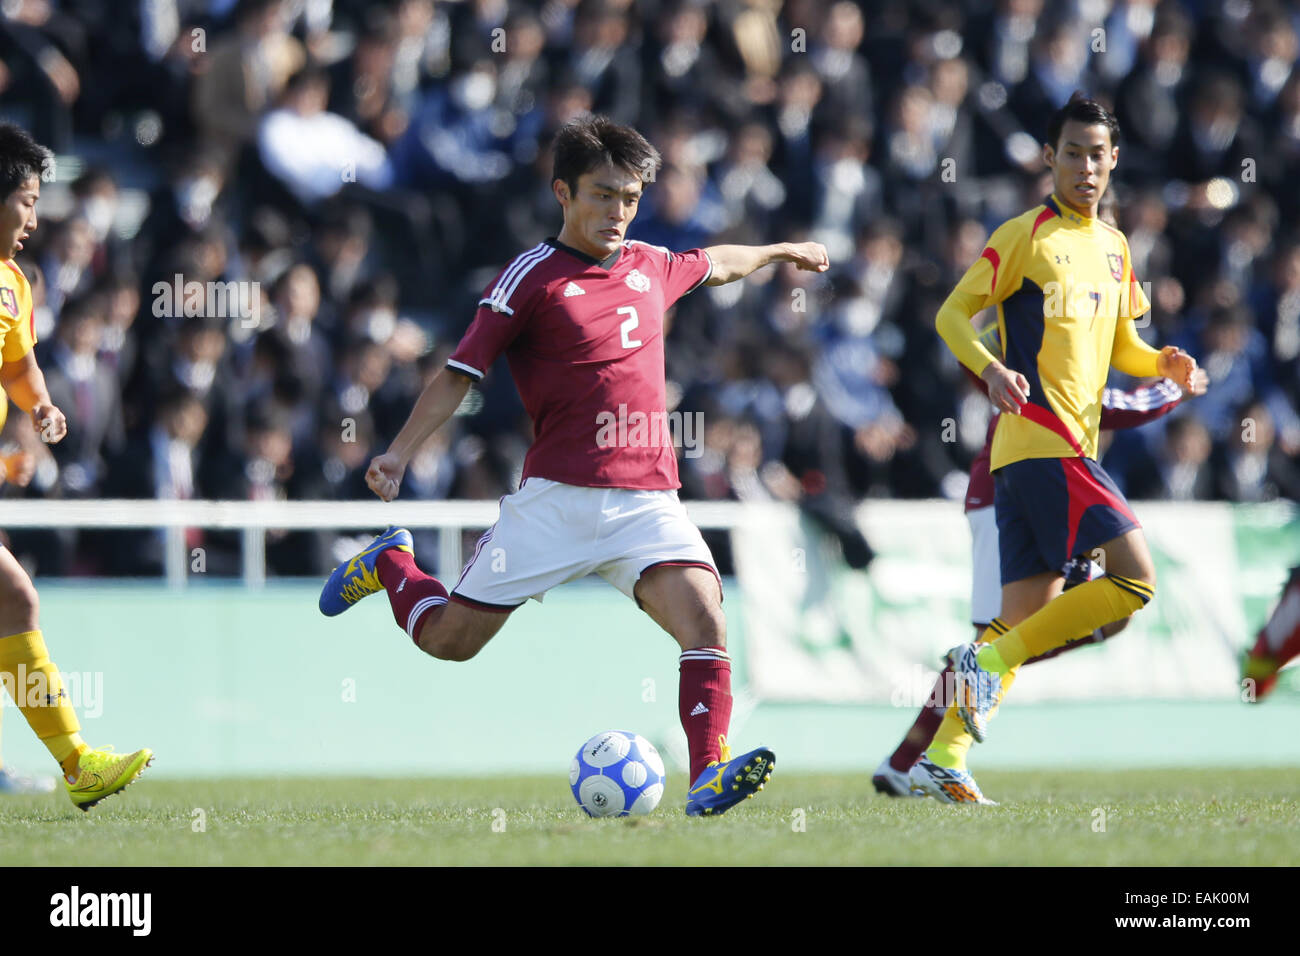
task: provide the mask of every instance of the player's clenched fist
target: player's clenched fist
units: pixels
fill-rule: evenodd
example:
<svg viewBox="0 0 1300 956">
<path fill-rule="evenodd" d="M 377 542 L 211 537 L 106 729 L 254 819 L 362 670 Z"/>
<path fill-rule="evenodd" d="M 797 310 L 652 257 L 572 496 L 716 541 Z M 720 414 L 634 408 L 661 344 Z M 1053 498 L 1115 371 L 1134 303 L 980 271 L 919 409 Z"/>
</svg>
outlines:
<svg viewBox="0 0 1300 956">
<path fill-rule="evenodd" d="M 1197 383 L 1196 374 L 1198 367 L 1196 361 L 1190 354 L 1174 346 L 1166 346 L 1161 349 L 1157 364 L 1159 374 L 1172 380 L 1185 390 L 1194 394 L 1203 394 L 1195 391 Z"/>
<path fill-rule="evenodd" d="M 32 409 L 31 414 L 34 427 L 43 442 L 50 444 L 55 444 L 62 440 L 67 434 L 67 425 L 65 416 L 57 407 L 52 404 L 39 405 Z"/>
<path fill-rule="evenodd" d="M 398 494 L 405 467 L 396 456 L 385 454 L 373 458 L 366 473 L 366 481 L 371 490 L 384 501 L 392 501 Z"/>
<path fill-rule="evenodd" d="M 808 271 L 825 272 L 829 267 L 829 260 L 827 250 L 822 244 L 816 242 L 788 243 L 788 252 L 789 260 L 801 270 Z"/>
</svg>

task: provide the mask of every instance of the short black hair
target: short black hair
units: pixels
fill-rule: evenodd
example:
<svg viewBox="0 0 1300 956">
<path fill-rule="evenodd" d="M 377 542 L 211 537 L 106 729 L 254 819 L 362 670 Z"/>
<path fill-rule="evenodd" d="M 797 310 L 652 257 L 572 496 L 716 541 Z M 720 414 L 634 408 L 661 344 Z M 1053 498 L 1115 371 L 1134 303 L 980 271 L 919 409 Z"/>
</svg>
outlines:
<svg viewBox="0 0 1300 956">
<path fill-rule="evenodd" d="M 1048 126 L 1048 137 L 1047 142 L 1054 150 L 1058 148 L 1060 137 L 1065 123 L 1072 120 L 1088 125 L 1100 125 L 1108 127 L 1111 147 L 1118 145 L 1120 136 L 1120 126 L 1114 114 L 1099 103 L 1089 98 L 1081 91 L 1076 90 L 1065 105 L 1053 113 Z"/>
<path fill-rule="evenodd" d="M 635 129 L 617 124 L 605 116 L 588 115 L 570 121 L 557 132 L 553 144 L 554 155 L 553 180 L 561 180 L 576 192 L 580 176 L 607 163 L 639 177 L 643 183 L 652 182 L 662 163 L 660 153 Z"/>
<path fill-rule="evenodd" d="M 52 158 L 51 152 L 36 142 L 25 130 L 11 123 L 0 123 L 0 201 L 7 199 L 14 191 L 22 186 L 33 176 L 40 177 L 45 166 Z"/>
</svg>

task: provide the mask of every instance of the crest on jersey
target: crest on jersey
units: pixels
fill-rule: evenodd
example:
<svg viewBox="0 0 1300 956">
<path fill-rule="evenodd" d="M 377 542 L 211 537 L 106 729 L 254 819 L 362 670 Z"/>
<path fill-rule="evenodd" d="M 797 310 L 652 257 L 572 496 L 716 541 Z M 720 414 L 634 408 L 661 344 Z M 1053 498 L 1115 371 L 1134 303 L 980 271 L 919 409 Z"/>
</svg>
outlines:
<svg viewBox="0 0 1300 956">
<path fill-rule="evenodd" d="M 636 269 L 632 269 L 625 279 L 625 284 L 634 291 L 641 293 L 648 292 L 651 287 L 651 282 L 649 278 Z"/>
<path fill-rule="evenodd" d="M 13 290 L 9 288 L 0 288 L 0 303 L 8 313 L 18 316 L 18 307 L 15 294 Z"/>
<path fill-rule="evenodd" d="M 1122 281 L 1123 269 L 1123 258 L 1120 254 L 1110 253 L 1106 256 L 1112 277 L 1118 282 Z"/>
</svg>

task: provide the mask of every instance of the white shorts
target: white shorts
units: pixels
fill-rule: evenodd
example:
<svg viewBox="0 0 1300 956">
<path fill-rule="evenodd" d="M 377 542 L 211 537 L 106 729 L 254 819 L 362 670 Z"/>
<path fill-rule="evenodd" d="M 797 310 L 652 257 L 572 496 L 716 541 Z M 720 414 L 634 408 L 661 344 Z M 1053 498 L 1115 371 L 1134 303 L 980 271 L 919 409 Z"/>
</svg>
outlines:
<svg viewBox="0 0 1300 956">
<path fill-rule="evenodd" d="M 970 525 L 972 545 L 972 566 L 971 619 L 973 624 L 980 626 L 986 625 L 1000 614 L 1001 596 L 999 537 L 994 506 L 990 506 L 965 512 Z"/>
<path fill-rule="evenodd" d="M 595 572 L 630 597 L 641 574 L 652 566 L 665 563 L 705 567 L 718 577 L 715 562 L 698 529 L 690 521 L 676 491 L 580 487 L 529 476 L 517 492 L 502 499 L 498 522 L 482 536 L 451 594 L 453 599 L 488 610 L 509 611 L 533 597 L 540 602 L 548 589 Z"/>
</svg>

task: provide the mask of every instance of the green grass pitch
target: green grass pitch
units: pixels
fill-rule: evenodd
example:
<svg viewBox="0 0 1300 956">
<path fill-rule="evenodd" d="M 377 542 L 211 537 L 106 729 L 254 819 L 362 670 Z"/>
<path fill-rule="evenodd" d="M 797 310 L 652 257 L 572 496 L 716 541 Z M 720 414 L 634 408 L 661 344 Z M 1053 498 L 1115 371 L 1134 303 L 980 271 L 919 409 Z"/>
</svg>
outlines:
<svg viewBox="0 0 1300 956">
<path fill-rule="evenodd" d="M 0 858 L 8 865 L 627 865 L 946 865 L 1293 865 L 1300 856 L 1300 768 L 1133 771 L 987 772 L 979 782 L 1001 807 L 952 807 L 926 799 L 889 799 L 872 792 L 868 774 L 780 775 L 780 769 L 764 792 L 719 819 L 686 819 L 681 810 L 684 794 L 672 788 L 657 811 L 644 818 L 590 820 L 572 802 L 565 776 L 464 779 L 143 779 L 84 815 L 60 794 L 0 801 Z"/>
</svg>

